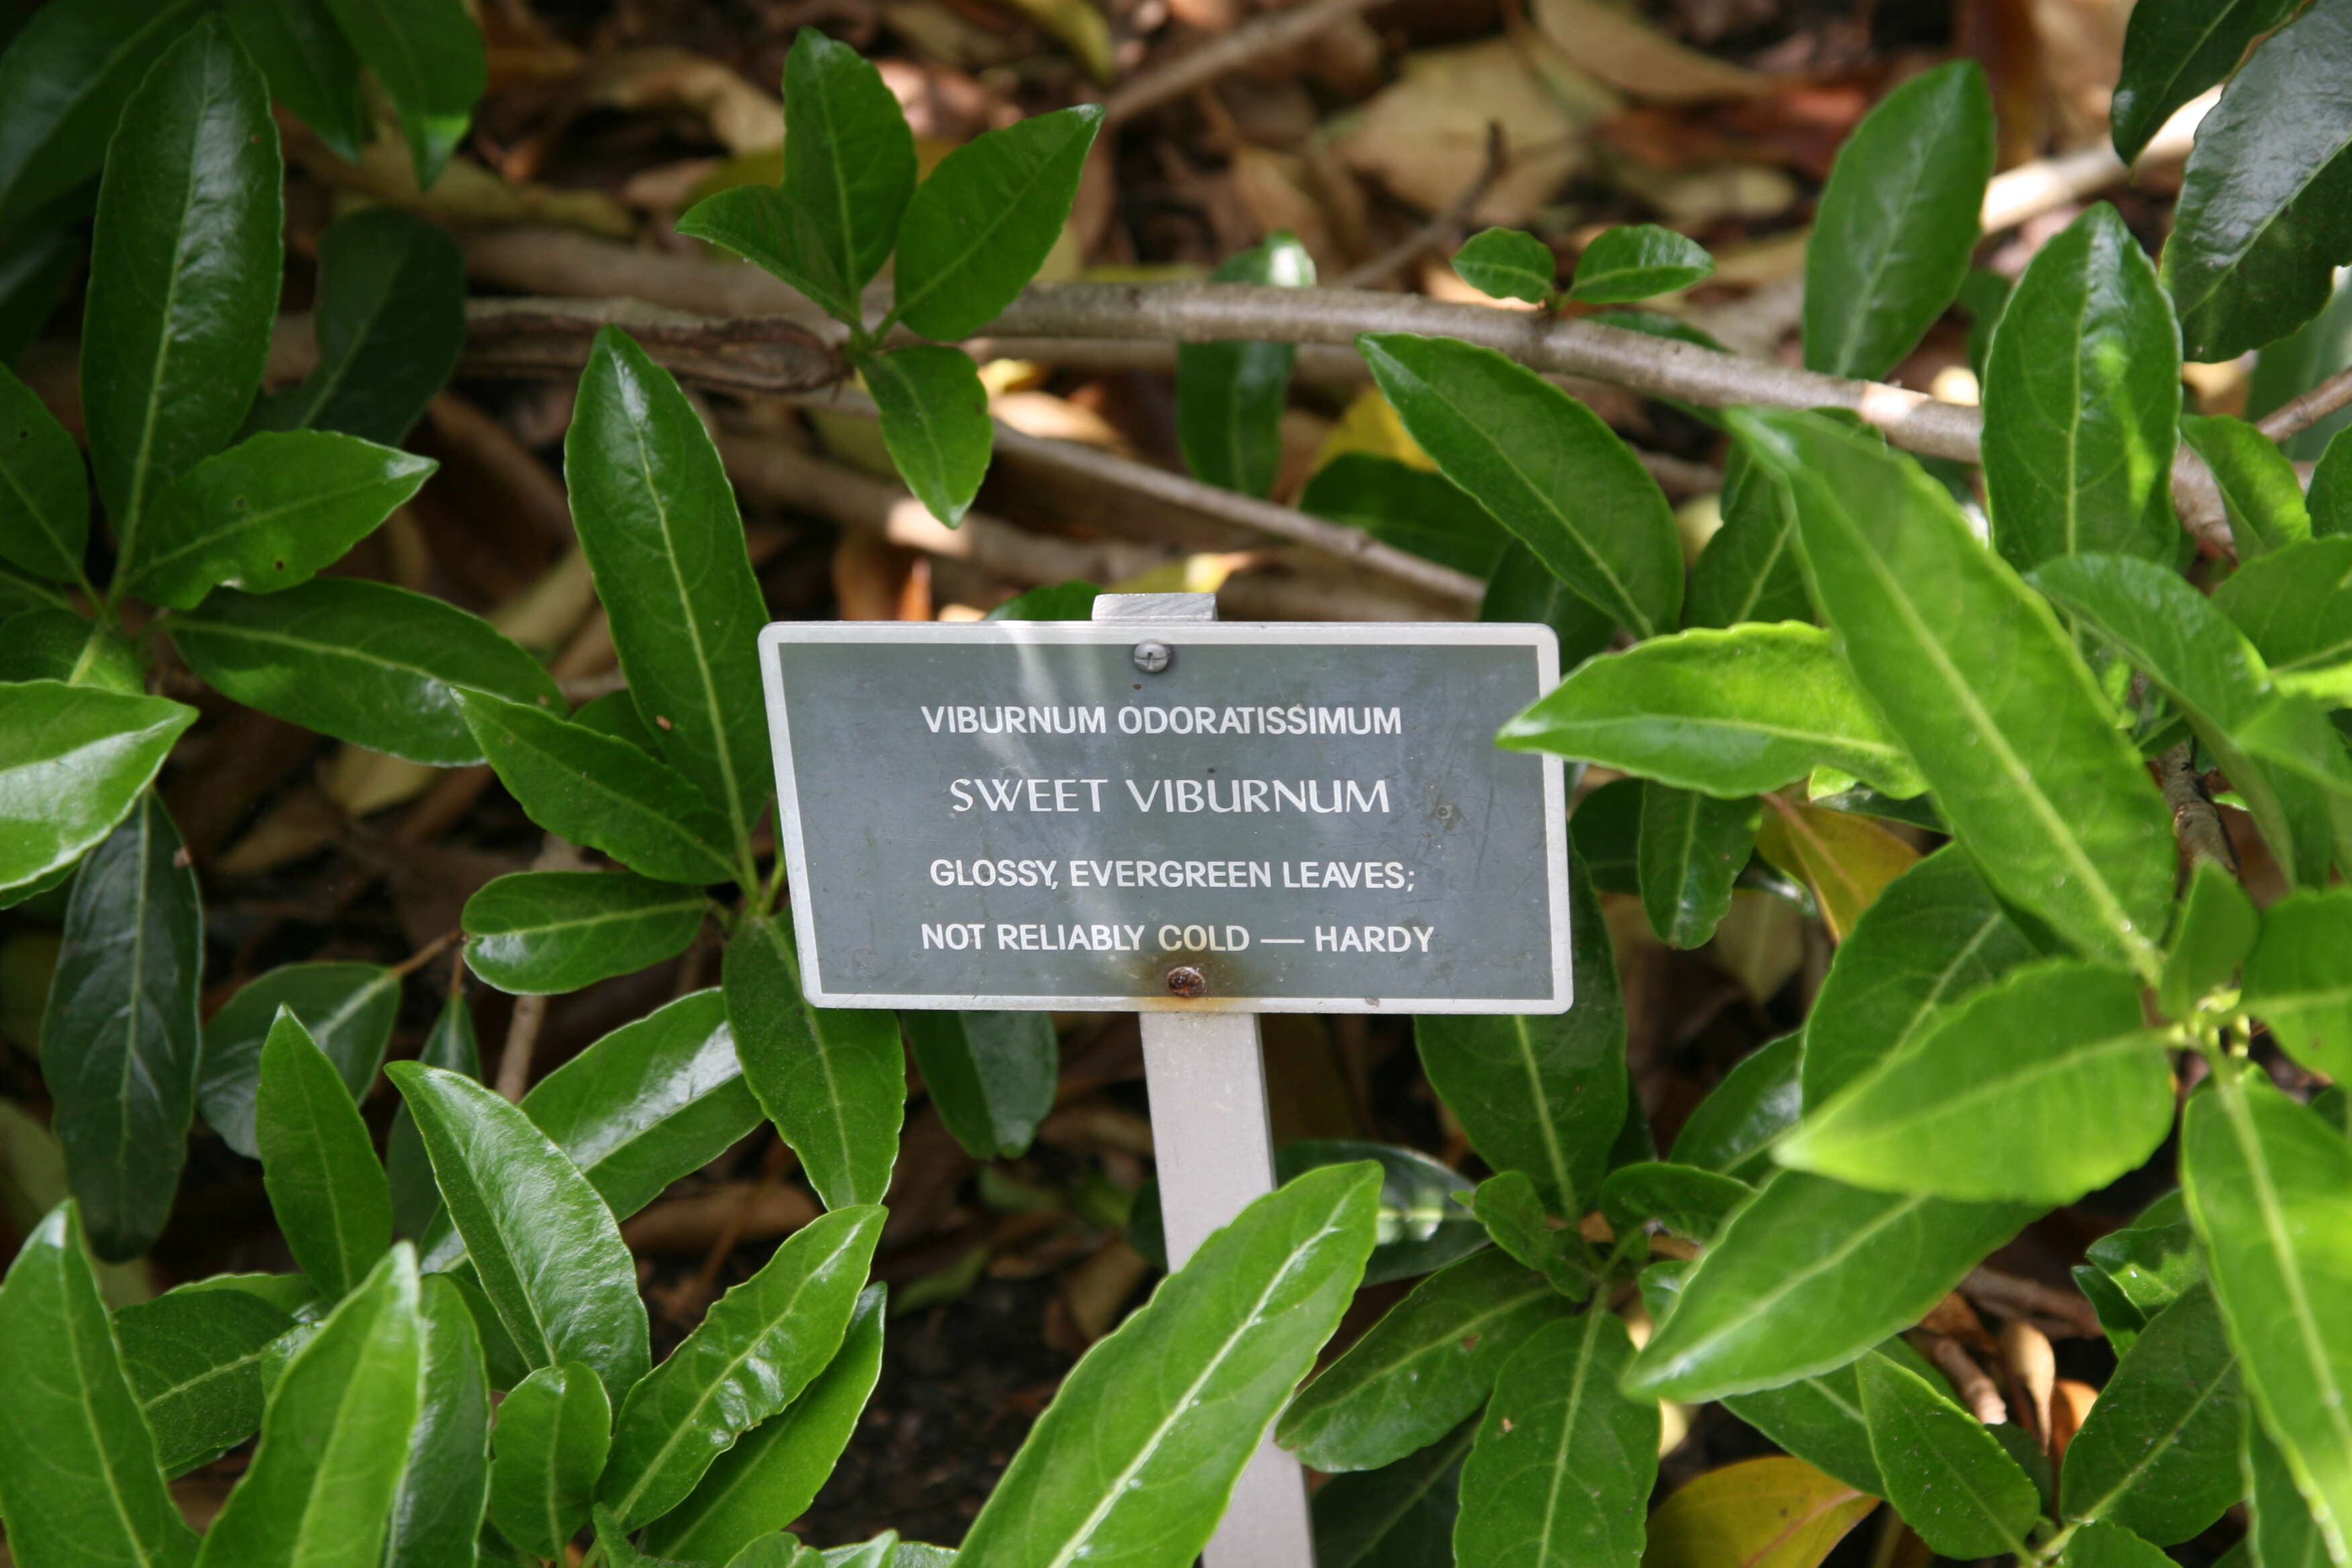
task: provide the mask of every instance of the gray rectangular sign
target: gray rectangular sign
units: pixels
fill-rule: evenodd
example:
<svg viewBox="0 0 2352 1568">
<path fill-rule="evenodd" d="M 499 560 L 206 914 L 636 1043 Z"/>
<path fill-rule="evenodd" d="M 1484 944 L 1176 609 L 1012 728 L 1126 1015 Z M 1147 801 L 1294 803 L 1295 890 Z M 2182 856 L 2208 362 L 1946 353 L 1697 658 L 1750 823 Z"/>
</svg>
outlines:
<svg viewBox="0 0 2352 1568">
<path fill-rule="evenodd" d="M 834 1006 L 1112 1010 L 1549 1013 L 1570 1004 L 1564 789 L 1559 760 L 1498 750 L 1495 730 L 1557 682 L 1557 638 L 1542 626 L 1010 622 L 775 624 L 764 628 L 761 650 L 803 984 L 813 1002 Z M 1135 651 L 1146 640 L 1165 646 L 1161 662 Z"/>
</svg>

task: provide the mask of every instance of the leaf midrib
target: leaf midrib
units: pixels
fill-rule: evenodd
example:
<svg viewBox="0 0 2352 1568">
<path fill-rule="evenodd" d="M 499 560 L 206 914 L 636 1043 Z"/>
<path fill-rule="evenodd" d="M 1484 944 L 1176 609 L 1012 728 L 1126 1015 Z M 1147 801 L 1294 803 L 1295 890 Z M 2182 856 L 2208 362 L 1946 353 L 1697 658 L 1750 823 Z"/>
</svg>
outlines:
<svg viewBox="0 0 2352 1568">
<path fill-rule="evenodd" d="M 967 246 L 934 273 L 930 280 L 909 296 L 894 299 L 891 315 L 903 321 L 949 279 L 963 269 L 977 254 L 991 244 L 1066 147 L 1069 138 L 1066 134 L 1061 142 L 1034 162 L 1020 187 L 999 205 L 997 215 Z M 939 177 L 936 169 L 931 178 Z"/>
</svg>

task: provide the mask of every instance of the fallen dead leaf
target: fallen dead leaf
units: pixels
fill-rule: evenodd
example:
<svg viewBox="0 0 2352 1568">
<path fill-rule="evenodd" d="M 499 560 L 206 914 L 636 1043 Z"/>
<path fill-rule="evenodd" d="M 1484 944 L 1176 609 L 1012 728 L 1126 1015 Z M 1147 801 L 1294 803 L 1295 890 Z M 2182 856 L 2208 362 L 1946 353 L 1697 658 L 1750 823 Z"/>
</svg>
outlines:
<svg viewBox="0 0 2352 1568">
<path fill-rule="evenodd" d="M 1539 30 L 1580 66 L 1600 79 L 1636 97 L 1660 102 L 1685 103 L 1769 92 L 1776 85 L 1771 78 L 1692 49 L 1637 16 L 1594 0 L 1534 0 L 1533 17 Z"/>
</svg>

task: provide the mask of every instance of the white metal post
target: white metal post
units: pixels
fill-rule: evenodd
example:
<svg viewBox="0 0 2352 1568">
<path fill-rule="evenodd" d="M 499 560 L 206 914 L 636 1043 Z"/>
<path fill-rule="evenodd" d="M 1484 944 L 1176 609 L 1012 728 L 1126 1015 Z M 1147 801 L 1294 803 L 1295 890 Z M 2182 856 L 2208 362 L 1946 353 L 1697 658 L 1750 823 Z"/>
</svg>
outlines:
<svg viewBox="0 0 2352 1568">
<path fill-rule="evenodd" d="M 1166 1248 L 1171 1269 L 1181 1267 L 1208 1236 L 1275 1186 L 1271 1128 L 1256 1014 L 1148 1012 L 1139 1016 Z M 1266 1438 L 1247 1463 L 1222 1521 L 1202 1557 L 1207 1568 L 1312 1568 L 1314 1551 L 1304 1472 L 1297 1460 Z M 1094 602 L 1094 621 L 1202 622 L 1216 619 L 1215 597 L 1208 594 L 1104 595 Z"/>
</svg>

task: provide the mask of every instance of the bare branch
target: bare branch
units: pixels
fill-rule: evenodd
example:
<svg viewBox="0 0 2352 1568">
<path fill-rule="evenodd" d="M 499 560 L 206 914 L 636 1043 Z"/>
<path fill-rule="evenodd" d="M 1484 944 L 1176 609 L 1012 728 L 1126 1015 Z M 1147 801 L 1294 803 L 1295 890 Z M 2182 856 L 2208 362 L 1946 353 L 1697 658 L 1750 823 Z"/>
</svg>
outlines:
<svg viewBox="0 0 2352 1568">
<path fill-rule="evenodd" d="M 2256 427 L 2273 442 L 2281 442 L 2313 426 L 2329 416 L 2352 404 L 2352 369 L 2342 371 L 2256 421 Z"/>
<path fill-rule="evenodd" d="M 1311 0 L 1308 4 L 1270 14 L 1234 29 L 1138 77 L 1109 96 L 1105 104 L 1107 127 L 1114 127 L 1185 95 L 1254 59 L 1286 49 L 1349 17 L 1370 7 L 1375 0 Z"/>
</svg>

